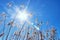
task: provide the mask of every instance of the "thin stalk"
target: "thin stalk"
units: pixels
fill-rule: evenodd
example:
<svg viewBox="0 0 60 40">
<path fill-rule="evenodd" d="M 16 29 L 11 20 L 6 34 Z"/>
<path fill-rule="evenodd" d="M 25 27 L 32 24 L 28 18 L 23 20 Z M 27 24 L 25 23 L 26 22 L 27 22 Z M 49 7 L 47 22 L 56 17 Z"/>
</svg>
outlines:
<svg viewBox="0 0 60 40">
<path fill-rule="evenodd" d="M 5 15 L 4 24 L 3 33 L 4 33 L 5 27 L 6 16 Z M 2 40 L 4 40 L 4 35 L 3 36 Z"/>
<path fill-rule="evenodd" d="M 38 33 L 38 40 L 39 40 L 39 31 Z"/>
<path fill-rule="evenodd" d="M 25 33 L 25 36 L 23 37 L 23 40 L 25 39 L 26 36 L 26 33 Z M 25 31 L 26 32 L 26 31 Z"/>
<path fill-rule="evenodd" d="M 23 39 L 24 40 L 26 36 L 24 36 Z"/>
<path fill-rule="evenodd" d="M 9 30 L 8 34 L 6 38 L 6 40 L 8 40 L 8 38 L 10 31 L 12 27 L 10 27 Z"/>
<path fill-rule="evenodd" d="M 28 26 L 27 32 L 27 36 L 26 40 L 30 39 L 28 38 L 29 36 L 28 37 L 29 33 L 29 28 Z"/>
<path fill-rule="evenodd" d="M 21 30 L 19 32 L 19 37 L 20 35 L 22 30 L 23 30 L 25 24 L 25 22 L 22 26 Z"/>
</svg>

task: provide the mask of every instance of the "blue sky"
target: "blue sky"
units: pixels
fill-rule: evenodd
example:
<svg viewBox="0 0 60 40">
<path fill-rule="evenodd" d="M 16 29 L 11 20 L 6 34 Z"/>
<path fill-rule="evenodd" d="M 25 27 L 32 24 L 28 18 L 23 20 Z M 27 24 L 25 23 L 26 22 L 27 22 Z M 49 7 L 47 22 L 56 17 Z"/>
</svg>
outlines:
<svg viewBox="0 0 60 40">
<path fill-rule="evenodd" d="M 35 18 L 39 18 L 38 19 L 40 22 L 41 20 L 45 23 L 47 21 L 49 21 L 49 25 L 52 26 L 52 25 L 55 26 L 56 30 L 57 28 L 57 31 L 60 38 L 60 0 L 30 0 L 30 2 L 27 9 L 28 11 L 33 13 L 33 19 L 31 20 L 35 20 Z M 7 4 L 8 2 L 12 2 L 14 4 L 12 5 L 21 6 L 19 5 L 24 4 L 26 7 L 28 0 L 0 0 L 0 14 L 2 12 L 6 12 L 7 15 L 6 7 L 7 9 Z M 47 29 L 46 25 L 44 24 L 41 29 Z M 0 27 L 1 30 L 0 31 L 3 29 L 1 28 Z M 2 26 L 3 26 L 3 25 L 2 24 Z M 44 25 L 45 25 L 45 26 L 44 27 Z"/>
</svg>

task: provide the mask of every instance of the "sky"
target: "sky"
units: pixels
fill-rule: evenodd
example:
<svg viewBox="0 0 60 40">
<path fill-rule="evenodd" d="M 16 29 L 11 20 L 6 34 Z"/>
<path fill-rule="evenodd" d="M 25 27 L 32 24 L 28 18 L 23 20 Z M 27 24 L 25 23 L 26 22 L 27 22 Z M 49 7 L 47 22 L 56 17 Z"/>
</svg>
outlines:
<svg viewBox="0 0 60 40">
<path fill-rule="evenodd" d="M 47 20 L 49 23 L 49 27 L 54 26 L 57 30 L 57 32 L 60 38 L 60 0 L 29 0 L 31 1 L 25 0 L 0 0 L 0 15 L 2 12 L 6 12 L 6 13 L 9 17 L 8 18 L 6 22 L 10 20 L 11 18 L 10 19 L 11 16 L 9 15 L 15 14 L 13 13 L 14 11 L 15 10 L 11 9 L 15 7 L 16 6 L 20 7 L 21 4 L 25 4 L 23 5 L 28 6 L 27 10 L 29 11 L 27 12 L 32 12 L 33 16 L 33 18 L 31 20 L 33 23 L 34 21 L 37 17 L 39 22 L 42 21 L 44 22 L 43 26 L 39 29 L 44 30 L 48 28 L 48 26 L 47 28 L 45 24 Z M 12 7 L 10 10 L 8 7 L 7 8 L 7 3 L 8 3 L 11 2 L 12 3 Z M 4 26 L 2 23 L 0 30 L 0 34 L 2 31 L 3 27 L 2 26 Z M 10 13 L 8 12 L 9 10 L 12 11 L 13 10 L 13 12 Z M 1 37 L 0 39 L 2 40 Z M 28 4 L 28 2 L 29 2 L 29 3 Z M 3 23 L 4 23 L 4 22 L 3 21 Z M 15 28 L 14 29 L 15 31 Z"/>
</svg>

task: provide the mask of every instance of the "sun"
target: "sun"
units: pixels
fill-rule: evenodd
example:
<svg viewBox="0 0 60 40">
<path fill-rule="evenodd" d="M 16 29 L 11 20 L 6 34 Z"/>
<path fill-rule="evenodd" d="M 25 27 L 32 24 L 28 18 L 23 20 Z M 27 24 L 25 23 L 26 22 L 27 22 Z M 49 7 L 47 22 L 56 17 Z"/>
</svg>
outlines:
<svg viewBox="0 0 60 40">
<path fill-rule="evenodd" d="M 22 21 L 24 21 L 28 20 L 28 15 L 27 11 L 21 11 L 21 12 L 17 14 L 17 18 Z"/>
</svg>

